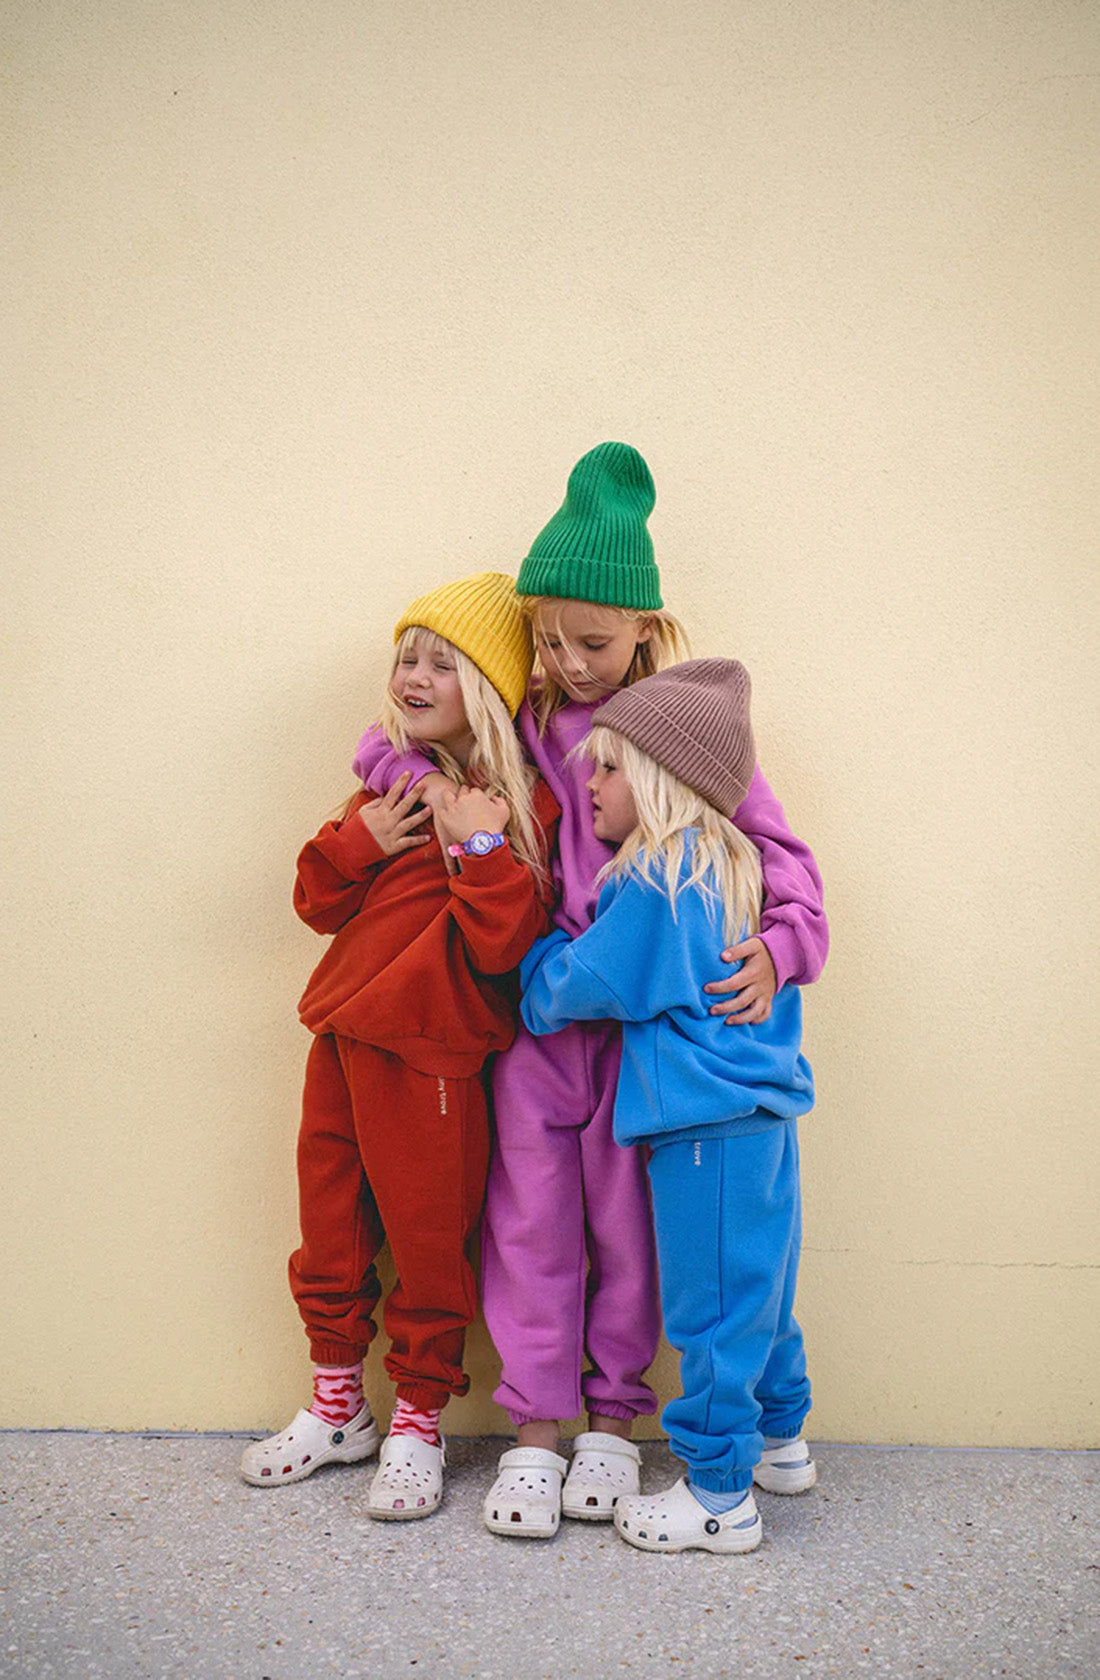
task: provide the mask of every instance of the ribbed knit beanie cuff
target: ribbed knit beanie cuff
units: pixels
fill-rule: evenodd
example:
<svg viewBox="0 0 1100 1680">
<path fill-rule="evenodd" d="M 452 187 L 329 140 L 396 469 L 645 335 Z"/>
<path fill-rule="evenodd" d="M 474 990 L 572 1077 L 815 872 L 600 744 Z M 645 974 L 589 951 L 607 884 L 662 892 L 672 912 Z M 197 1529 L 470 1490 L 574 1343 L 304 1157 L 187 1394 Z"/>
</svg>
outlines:
<svg viewBox="0 0 1100 1680">
<path fill-rule="evenodd" d="M 533 661 L 533 644 L 530 626 L 522 610 L 512 578 L 503 573 L 481 572 L 431 591 L 411 603 L 393 631 L 395 644 L 408 627 L 422 627 L 443 637 L 469 657 L 498 692 L 513 718 L 525 696 Z"/>
<path fill-rule="evenodd" d="M 741 662 L 721 659 L 703 659 L 680 663 L 619 691 L 593 713 L 592 727 L 605 727 L 620 734 L 701 795 L 726 817 L 732 819 L 747 793 L 755 768 L 756 756 L 750 716 L 751 681 Z"/>
<path fill-rule="evenodd" d="M 660 578 L 646 521 L 655 504 L 655 488 L 647 464 L 637 450 L 626 444 L 608 441 L 585 454 L 572 470 L 563 505 L 538 535 L 522 565 L 516 587 L 519 594 L 585 601 L 645 611 L 661 609 Z"/>
</svg>

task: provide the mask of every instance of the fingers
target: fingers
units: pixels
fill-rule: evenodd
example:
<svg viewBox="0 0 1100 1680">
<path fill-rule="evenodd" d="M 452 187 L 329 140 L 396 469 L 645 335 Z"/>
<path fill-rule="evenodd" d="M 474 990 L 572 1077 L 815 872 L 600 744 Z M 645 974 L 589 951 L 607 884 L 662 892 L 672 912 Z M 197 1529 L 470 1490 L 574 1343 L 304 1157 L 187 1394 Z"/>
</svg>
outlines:
<svg viewBox="0 0 1100 1680">
<path fill-rule="evenodd" d="M 737 1025 L 751 1025 L 763 1023 L 771 1016 L 771 1004 L 768 1000 L 761 998 L 750 1007 L 739 1014 L 727 1014 L 724 1024 L 728 1026 Z"/>
<path fill-rule="evenodd" d="M 723 981 L 705 983 L 703 989 L 705 993 L 713 995 L 734 995 L 742 991 L 749 991 L 753 996 L 762 995 L 766 997 L 774 990 L 774 975 L 769 958 L 755 950 L 751 955 L 746 956 L 737 972 Z M 723 959 L 730 958 L 731 952 L 723 952 Z M 745 947 L 733 947 L 734 952 Z M 738 960 L 734 954 L 732 960 Z"/>
<path fill-rule="evenodd" d="M 746 982 L 743 969 L 730 982 L 709 984 L 704 990 L 711 991 L 723 984 L 732 994 L 720 1002 L 712 1005 L 708 1012 L 713 1015 L 724 1015 L 733 1019 L 742 1019 L 748 1011 L 759 1004 L 768 1002 L 766 992 L 761 988 Z"/>
<path fill-rule="evenodd" d="M 401 817 L 422 800 L 423 778 L 409 785 L 411 772 L 402 772 L 387 792 L 369 802 L 372 808 L 385 810 Z"/>
<path fill-rule="evenodd" d="M 410 772 L 403 772 L 384 795 L 368 800 L 360 809 L 359 814 L 386 856 L 430 843 L 430 836 L 414 833 L 432 813 L 425 804 L 420 810 L 415 808 L 420 801 L 421 780 L 409 786 Z"/>
<path fill-rule="evenodd" d="M 403 834 L 422 823 L 433 815 L 429 807 L 425 806 L 421 809 L 412 811 L 408 814 L 401 817 L 394 823 L 394 831 Z"/>
<path fill-rule="evenodd" d="M 769 1017 L 771 1012 L 771 1001 L 767 995 L 756 991 L 751 988 L 745 988 L 740 995 L 711 1007 L 709 1014 L 724 1016 L 726 1025 L 749 1025 L 761 1023 Z"/>
<path fill-rule="evenodd" d="M 402 772 L 396 779 L 390 788 L 371 802 L 375 806 L 393 810 L 403 797 L 405 788 L 411 772 Z"/>
<path fill-rule="evenodd" d="M 481 790 L 471 789 L 470 793 L 481 802 L 487 814 L 485 820 L 502 828 L 506 828 L 510 815 L 510 810 L 507 800 L 498 795 L 488 795 Z"/>
<path fill-rule="evenodd" d="M 403 772 L 397 779 L 390 791 L 393 810 L 398 814 L 402 815 L 420 801 L 423 778 L 406 787 L 411 773 Z"/>
<path fill-rule="evenodd" d="M 743 987 L 739 992 L 719 1003 L 713 1004 L 708 1011 L 712 1015 L 722 1015 L 729 1016 L 742 1012 L 749 1006 L 749 1002 L 743 994 Z"/>
</svg>

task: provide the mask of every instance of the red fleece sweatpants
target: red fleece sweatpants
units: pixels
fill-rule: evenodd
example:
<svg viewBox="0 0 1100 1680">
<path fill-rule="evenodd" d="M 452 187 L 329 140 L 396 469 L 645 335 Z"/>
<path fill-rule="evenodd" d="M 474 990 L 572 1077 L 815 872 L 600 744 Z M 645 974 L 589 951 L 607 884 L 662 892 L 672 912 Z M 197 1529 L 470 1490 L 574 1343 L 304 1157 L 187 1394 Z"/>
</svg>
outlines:
<svg viewBox="0 0 1100 1680">
<path fill-rule="evenodd" d="M 482 1210 L 489 1146 L 486 1100 L 480 1077 L 445 1078 L 416 1071 L 388 1052 L 337 1035 L 316 1036 L 308 1057 L 298 1151 L 301 1245 L 289 1259 L 290 1286 L 307 1331 L 314 1363 L 351 1366 L 363 1357 L 376 1332 L 372 1315 L 381 1291 L 373 1262 L 388 1237 L 398 1278 L 384 1306 L 384 1323 L 392 1345 L 384 1363 L 400 1397 L 423 1409 L 437 1409 L 470 1386 L 462 1366 L 465 1331 L 477 1311 L 476 1285 L 465 1247 Z"/>
</svg>

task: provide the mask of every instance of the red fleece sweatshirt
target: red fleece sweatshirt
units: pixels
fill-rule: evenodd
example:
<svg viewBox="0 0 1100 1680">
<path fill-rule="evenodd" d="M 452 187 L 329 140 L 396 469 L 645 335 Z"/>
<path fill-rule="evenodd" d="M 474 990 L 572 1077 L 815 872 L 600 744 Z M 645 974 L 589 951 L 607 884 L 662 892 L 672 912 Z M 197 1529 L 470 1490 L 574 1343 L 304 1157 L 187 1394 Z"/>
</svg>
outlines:
<svg viewBox="0 0 1100 1680">
<path fill-rule="evenodd" d="M 360 794 L 344 820 L 327 823 L 300 854 L 294 896 L 295 911 L 314 930 L 336 935 L 311 978 L 299 1006 L 300 1019 L 314 1034 L 334 1033 L 388 1050 L 419 1072 L 460 1078 L 478 1073 L 489 1053 L 506 1048 L 514 1039 L 517 992 L 513 971 L 536 937 L 549 930 L 549 906 L 540 899 L 531 870 L 517 861 L 508 844 L 482 857 L 462 858 L 460 874 L 449 875 L 433 829 L 429 844 L 387 857 L 357 814 L 369 796 Z M 548 856 L 560 810 L 548 788 L 540 780 L 532 795 L 536 823 L 547 836 Z"/>
</svg>

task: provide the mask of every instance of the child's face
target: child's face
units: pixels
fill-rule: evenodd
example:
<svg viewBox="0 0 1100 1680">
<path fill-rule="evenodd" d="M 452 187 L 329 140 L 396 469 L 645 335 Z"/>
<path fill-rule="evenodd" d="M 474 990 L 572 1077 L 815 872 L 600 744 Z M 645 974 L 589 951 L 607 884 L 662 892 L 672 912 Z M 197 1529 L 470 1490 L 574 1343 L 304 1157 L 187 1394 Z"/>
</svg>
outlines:
<svg viewBox="0 0 1100 1680">
<path fill-rule="evenodd" d="M 619 687 L 626 675 L 638 645 L 651 639 L 652 625 L 647 619 L 631 619 L 600 605 L 569 600 L 541 601 L 535 612 L 533 623 L 537 649 L 546 671 L 560 683 L 573 701 L 594 703 Z"/>
<path fill-rule="evenodd" d="M 441 744 L 461 764 L 465 763 L 474 741 L 467 718 L 454 654 L 447 643 L 438 643 L 432 648 L 419 636 L 402 651 L 391 678 L 390 692 L 397 705 L 410 738 L 419 742 Z"/>
<path fill-rule="evenodd" d="M 594 832 L 597 838 L 619 845 L 637 827 L 638 817 L 633 792 L 621 769 L 611 763 L 599 762 L 586 785 L 592 796 L 594 815 Z"/>
</svg>

